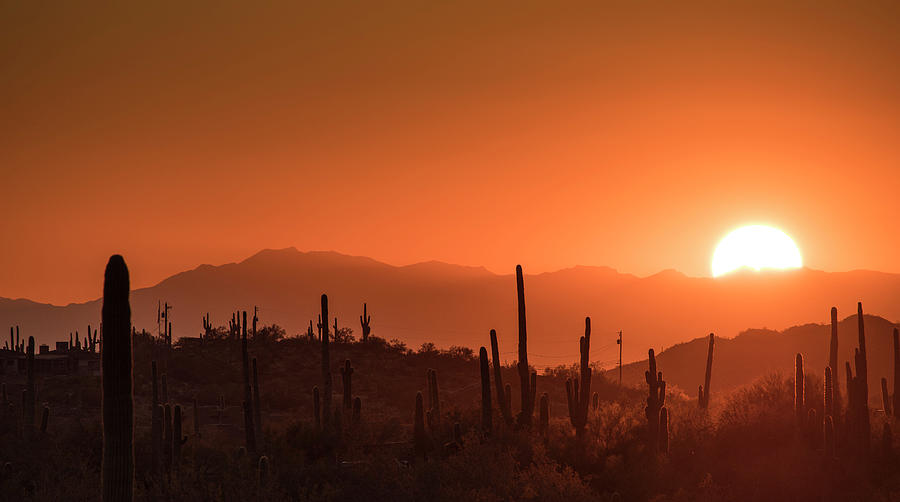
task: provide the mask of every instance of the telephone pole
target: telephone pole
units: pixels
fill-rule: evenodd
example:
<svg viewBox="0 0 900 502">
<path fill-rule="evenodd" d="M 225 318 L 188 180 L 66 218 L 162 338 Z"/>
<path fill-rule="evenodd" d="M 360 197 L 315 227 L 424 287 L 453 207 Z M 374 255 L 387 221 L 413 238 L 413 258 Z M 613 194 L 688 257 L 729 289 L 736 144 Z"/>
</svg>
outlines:
<svg viewBox="0 0 900 502">
<path fill-rule="evenodd" d="M 623 332 L 620 330 L 618 333 L 617 345 L 619 346 L 619 385 L 621 388 L 622 382 L 622 344 L 623 346 L 622 340 L 622 336 Z"/>
</svg>

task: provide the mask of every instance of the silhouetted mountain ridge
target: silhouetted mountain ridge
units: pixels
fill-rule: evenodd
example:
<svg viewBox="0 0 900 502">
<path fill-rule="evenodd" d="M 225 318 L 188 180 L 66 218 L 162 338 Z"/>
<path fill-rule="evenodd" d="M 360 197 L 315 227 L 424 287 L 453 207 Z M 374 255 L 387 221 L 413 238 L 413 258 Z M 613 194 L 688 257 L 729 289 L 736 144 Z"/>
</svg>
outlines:
<svg viewBox="0 0 900 502">
<path fill-rule="evenodd" d="M 508 274 L 499 275 L 480 267 L 469 267 L 433 261 L 398 267 L 360 256 L 350 256 L 331 251 L 302 252 L 292 248 L 263 250 L 238 263 L 203 265 L 167 278 L 154 286 L 131 292 L 134 325 L 155 332 L 157 302 L 167 302 L 174 307 L 171 313 L 175 336 L 196 336 L 201 330 L 201 316 L 208 312 L 214 325 L 226 325 L 233 310 L 259 307 L 261 324 L 278 323 L 291 335 L 301 333 L 318 314 L 320 294 L 327 293 L 340 326 L 357 329 L 363 301 L 368 303 L 374 334 L 388 339 L 399 338 L 414 348 L 429 340 L 443 347 L 463 345 L 475 348 L 487 344 L 489 329 L 497 329 L 504 358 L 515 358 L 516 324 L 516 299 L 513 263 Z M 592 316 L 594 332 L 592 359 L 611 367 L 617 359 L 616 332 L 624 329 L 624 360 L 643 359 L 649 346 L 659 349 L 712 332 L 731 338 L 753 327 L 780 329 L 814 321 L 827 321 L 830 307 L 836 305 L 841 313 L 855 312 L 856 301 L 863 300 L 867 311 L 892 319 L 900 319 L 900 305 L 892 301 L 900 292 L 900 275 L 866 271 L 830 273 L 806 269 L 779 272 L 739 273 L 720 278 L 689 277 L 671 269 L 643 278 L 607 267 L 581 266 L 530 275 L 526 263 L 526 296 L 531 362 L 540 367 L 575 362 L 584 316 Z M 21 325 L 23 335 L 35 335 L 40 344 L 67 339 L 69 333 L 99 321 L 100 303 L 95 301 L 60 307 L 23 300 L 0 300 L 0 326 Z"/>
</svg>

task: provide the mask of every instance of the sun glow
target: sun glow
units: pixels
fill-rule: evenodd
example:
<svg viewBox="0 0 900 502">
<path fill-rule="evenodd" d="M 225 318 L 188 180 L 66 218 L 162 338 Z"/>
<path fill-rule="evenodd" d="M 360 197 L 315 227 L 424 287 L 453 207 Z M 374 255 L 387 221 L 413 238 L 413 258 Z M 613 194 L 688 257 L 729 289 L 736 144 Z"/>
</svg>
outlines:
<svg viewBox="0 0 900 502">
<path fill-rule="evenodd" d="M 763 225 L 750 225 L 732 231 L 721 240 L 715 250 L 712 261 L 712 277 L 718 277 L 738 269 L 746 267 L 754 269 L 758 271 L 764 268 L 781 269 L 797 268 L 802 267 L 802 259 L 799 249 L 790 237 L 781 230 Z"/>
</svg>

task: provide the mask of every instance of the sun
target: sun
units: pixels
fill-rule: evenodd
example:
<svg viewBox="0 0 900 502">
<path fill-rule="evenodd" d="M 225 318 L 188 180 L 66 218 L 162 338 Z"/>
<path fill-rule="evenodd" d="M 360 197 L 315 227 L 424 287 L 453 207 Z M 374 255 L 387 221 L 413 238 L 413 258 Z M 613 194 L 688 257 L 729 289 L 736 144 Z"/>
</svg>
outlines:
<svg viewBox="0 0 900 502">
<path fill-rule="evenodd" d="M 712 262 L 712 277 L 718 277 L 738 269 L 746 267 L 754 269 L 758 271 L 764 268 L 779 269 L 797 268 L 802 267 L 802 257 L 798 248 L 792 239 L 784 232 L 776 228 L 763 225 L 749 225 L 737 229 L 731 232 L 720 241 L 714 252 Z"/>
</svg>

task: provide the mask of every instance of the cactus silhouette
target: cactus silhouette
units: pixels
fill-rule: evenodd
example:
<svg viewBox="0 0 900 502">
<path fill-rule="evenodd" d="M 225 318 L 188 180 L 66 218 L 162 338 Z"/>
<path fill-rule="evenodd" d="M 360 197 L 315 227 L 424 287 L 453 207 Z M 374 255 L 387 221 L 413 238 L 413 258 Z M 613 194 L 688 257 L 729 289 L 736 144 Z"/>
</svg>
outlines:
<svg viewBox="0 0 900 502">
<path fill-rule="evenodd" d="M 804 379 L 803 358 L 801 354 L 797 352 L 795 360 L 794 393 L 794 409 L 798 424 L 802 425 L 806 418 L 806 412 L 804 396 Z"/>
<path fill-rule="evenodd" d="M 441 418 L 439 389 L 436 374 L 436 370 L 429 368 L 426 372 L 426 384 L 429 406 L 427 423 L 430 429 L 434 432 L 439 430 Z"/>
<path fill-rule="evenodd" d="M 363 313 L 360 317 L 360 321 L 362 333 L 362 342 L 366 343 L 371 332 L 371 328 L 370 324 L 371 320 L 371 316 L 367 314 L 367 305 L 368 304 L 364 303 L 364 309 Z"/>
<path fill-rule="evenodd" d="M 332 378 L 330 366 L 329 343 L 329 336 L 327 320 L 328 318 L 328 298 L 324 293 L 321 297 L 321 362 L 321 373 L 323 385 L 321 400 L 322 414 L 322 422 L 326 427 L 329 423 L 331 418 L 332 400 Z"/>
<path fill-rule="evenodd" d="M 518 323 L 518 368 L 521 390 L 521 411 L 518 417 L 519 426 L 530 428 L 532 421 L 536 389 L 533 385 L 537 379 L 532 377 L 528 363 L 527 344 L 526 313 L 523 271 L 521 265 L 516 265 Z"/>
<path fill-rule="evenodd" d="M 176 467 L 180 464 L 181 456 L 181 446 L 186 443 L 187 437 L 183 435 L 182 410 L 180 405 L 175 405 L 173 413 L 173 462 Z"/>
<path fill-rule="evenodd" d="M 23 406 L 23 418 L 24 422 L 23 427 L 24 434 L 26 441 L 34 437 L 36 399 L 35 392 L 35 373 L 34 346 L 35 344 L 33 336 L 29 336 L 28 341 L 26 357 L 26 385 L 24 393 Z"/>
<path fill-rule="evenodd" d="M 881 387 L 882 398 L 882 402 L 883 410 L 886 416 L 891 416 L 892 414 L 891 401 L 886 378 L 882 377 L 880 381 Z"/>
<path fill-rule="evenodd" d="M 549 397 L 546 392 L 542 394 L 540 401 L 539 420 L 540 420 L 539 429 L 540 435 L 546 438 L 549 431 L 549 417 L 550 413 L 549 404 Z"/>
<path fill-rule="evenodd" d="M 510 402 L 507 398 L 507 391 L 503 384 L 501 370 L 501 365 L 499 357 L 499 348 L 497 334 L 495 330 L 491 328 L 490 334 L 492 357 L 492 362 L 494 373 L 494 379 L 498 405 L 505 424 L 510 428 L 513 424 L 513 419 L 510 406 Z"/>
<path fill-rule="evenodd" d="M 570 421 L 576 432 L 576 463 L 580 465 L 584 457 L 585 441 L 584 437 L 591 393 L 591 369 L 589 363 L 591 324 L 590 317 L 585 317 L 585 333 L 580 339 L 580 379 L 567 379 L 565 385 Z"/>
<path fill-rule="evenodd" d="M 837 372 L 839 371 L 838 358 L 838 316 L 836 307 L 832 307 L 830 312 L 831 334 L 829 349 L 829 367 L 831 368 L 833 389 L 832 394 L 832 416 L 839 416 L 841 411 L 841 400 Z"/>
<path fill-rule="evenodd" d="M 105 337 L 102 349 L 102 408 L 103 426 L 102 481 L 102 501 L 107 502 L 133 500 L 134 463 L 133 432 L 133 397 L 131 313 L 129 301 L 129 276 L 127 266 L 121 256 L 115 255 L 110 258 L 105 271 L 102 310 L 102 324 L 105 328 Z"/>
<path fill-rule="evenodd" d="M 248 350 L 247 312 L 243 310 L 242 315 L 241 342 L 244 396 L 243 411 L 244 416 L 245 442 L 248 452 L 255 453 L 256 449 L 255 427 L 253 417 L 253 396 L 251 384 L 251 371 Z"/>
<path fill-rule="evenodd" d="M 710 391 L 712 368 L 714 344 L 715 337 L 713 333 L 710 333 L 709 338 L 708 353 L 704 383 L 704 385 L 699 388 L 699 405 L 701 409 L 708 409 L 710 396 Z"/>
<path fill-rule="evenodd" d="M 431 448 L 431 443 L 425 428 L 425 423 L 424 400 L 421 392 L 417 392 L 415 404 L 414 427 L 413 440 L 414 438 L 414 451 L 417 456 L 427 460 L 427 455 Z"/>
<path fill-rule="evenodd" d="M 824 454 L 827 459 L 833 459 L 835 456 L 835 431 L 833 417 L 829 415 L 825 417 L 824 424 Z"/>
<path fill-rule="evenodd" d="M 826 366 L 824 372 L 824 381 L 823 385 L 824 397 L 823 401 L 824 403 L 824 408 L 823 408 L 825 416 L 834 416 L 835 412 L 834 405 L 834 378 L 831 366 Z"/>
<path fill-rule="evenodd" d="M 654 350 L 652 348 L 648 350 L 648 360 L 649 368 L 645 373 L 645 379 L 648 385 L 649 394 L 647 400 L 647 405 L 644 412 L 648 422 L 648 448 L 650 452 L 657 452 L 659 447 L 659 438 L 660 412 L 665 403 L 665 397 L 666 383 L 663 379 L 663 375 L 662 371 L 657 371 L 657 367 Z"/>
<path fill-rule="evenodd" d="M 492 417 L 491 400 L 490 377 L 490 371 L 486 347 L 482 346 L 479 351 L 480 375 L 481 379 L 482 413 L 482 429 L 486 434 L 490 434 L 492 430 Z"/>
<path fill-rule="evenodd" d="M 892 399 L 892 408 L 895 416 L 900 415 L 900 331 L 895 327 L 892 334 L 893 356 L 893 385 L 894 393 Z"/>
</svg>

